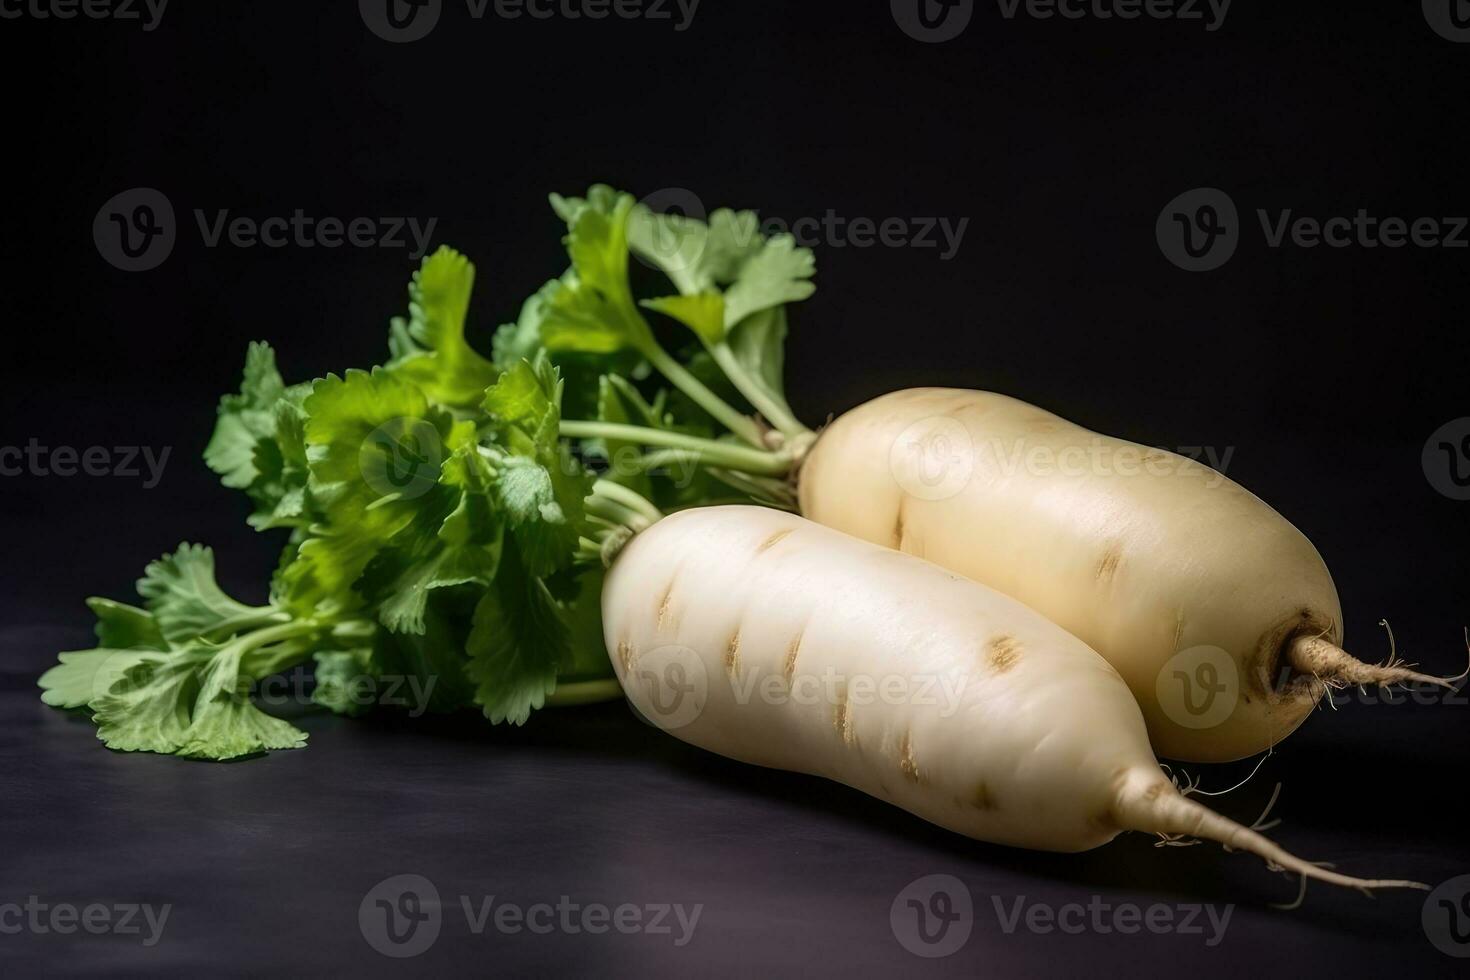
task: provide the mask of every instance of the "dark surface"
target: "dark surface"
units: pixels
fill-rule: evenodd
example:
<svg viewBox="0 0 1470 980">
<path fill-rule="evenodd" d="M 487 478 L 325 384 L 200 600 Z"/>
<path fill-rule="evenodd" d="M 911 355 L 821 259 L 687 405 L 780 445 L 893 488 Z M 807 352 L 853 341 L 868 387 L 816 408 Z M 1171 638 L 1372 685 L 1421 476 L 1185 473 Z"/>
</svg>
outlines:
<svg viewBox="0 0 1470 980">
<path fill-rule="evenodd" d="M 1418 924 L 1422 892 L 1383 892 L 1375 899 L 1314 885 L 1303 908 L 1286 913 L 1267 906 L 1295 898 L 1296 883 L 1217 847 L 1160 848 L 1136 834 L 1084 855 L 1035 854 L 969 842 L 835 784 L 742 766 L 684 745 L 640 723 L 621 704 L 540 714 L 523 730 L 490 729 L 474 718 L 417 724 L 308 717 L 309 748 L 226 766 L 106 752 L 94 741 L 90 724 L 39 704 L 27 671 L 6 672 L 0 700 L 0 765 L 5 787 L 0 894 L 75 903 L 132 901 L 174 905 L 157 946 L 143 949 L 139 937 L 4 936 L 0 953 L 24 975 L 45 969 L 191 975 L 214 969 L 236 974 L 345 975 L 413 971 L 514 975 L 575 971 L 620 976 L 925 974 L 964 976 L 1094 975 L 1224 977 L 1246 975 L 1459 975 L 1461 965 L 1431 948 Z M 1437 882 L 1470 867 L 1447 745 L 1464 718 L 1462 706 L 1351 707 L 1316 718 L 1220 808 L 1249 822 L 1282 780 L 1280 842 L 1353 873 L 1402 875 Z M 691 942 L 675 948 L 672 935 L 473 934 L 459 903 L 462 895 L 528 906 L 538 902 L 703 904 Z M 1204 935 L 1004 932 L 991 902 L 1010 909 L 1021 896 L 1028 904 L 1123 903 L 1233 906 L 1222 941 L 1211 949 Z M 965 947 L 947 959 L 923 961 L 904 951 L 889 927 L 889 904 L 910 881 L 938 872 L 959 877 L 975 899 L 974 929 Z M 370 887 L 405 872 L 433 881 L 444 905 L 441 934 L 425 953 L 404 962 L 381 957 L 363 940 L 357 910 Z M 42 664 L 55 646 L 85 640 L 81 630 L 13 629 L 3 639 L 7 662 Z M 1240 765 L 1207 769 L 1207 789 L 1222 789 L 1245 771 Z"/>
<path fill-rule="evenodd" d="M 0 970 L 151 975 L 402 972 L 685 974 L 948 972 L 958 975 L 1433 975 L 1462 967 L 1425 941 L 1418 893 L 1363 897 L 1315 886 L 1299 912 L 1270 910 L 1295 884 L 1216 846 L 1161 850 L 1136 834 L 1085 856 L 1032 855 L 966 842 L 842 788 L 726 763 L 653 732 L 615 705 L 539 716 L 523 731 L 491 730 L 473 719 L 431 723 L 306 717 L 310 748 L 226 766 L 106 752 L 87 723 L 41 706 L 33 682 L 57 650 L 89 643 L 84 595 L 126 596 L 143 563 L 184 538 L 214 544 L 227 587 L 259 599 L 279 542 L 247 531 L 242 508 L 198 463 L 218 393 L 234 388 L 246 341 L 270 338 L 291 381 L 379 361 L 412 264 L 399 250 L 204 248 L 191 224 L 162 268 L 129 275 L 102 262 L 90 238 L 97 208 L 124 188 L 159 187 L 180 212 L 439 217 L 436 235 L 478 261 L 477 344 L 564 262 L 543 194 L 606 179 L 643 195 L 673 185 L 775 216 L 970 218 L 961 250 L 948 262 L 931 250 L 817 244 L 820 291 L 796 314 L 788 366 L 795 409 L 810 424 L 894 387 L 945 384 L 1005 390 L 1097 429 L 1150 444 L 1233 449 L 1228 472 L 1295 521 L 1322 550 L 1341 590 L 1349 646 L 1369 660 L 1387 653 L 1377 620 L 1392 621 L 1403 653 L 1437 673 L 1459 671 L 1470 573 L 1470 505 L 1435 493 L 1419 463 L 1429 433 L 1466 413 L 1467 250 L 1267 249 L 1256 229 L 1221 270 L 1188 275 L 1160 255 L 1153 226 L 1164 203 L 1192 186 L 1225 188 L 1251 222 L 1257 207 L 1303 214 L 1462 215 L 1470 49 L 1429 32 L 1416 5 L 1236 4 L 1219 32 L 1173 22 L 1004 21 L 986 4 L 961 39 L 920 45 L 897 30 L 885 4 L 705 1 L 688 32 L 642 22 L 468 22 L 461 13 L 418 44 L 388 45 L 366 32 L 352 3 L 177 4 L 154 33 L 111 22 L 0 20 L 11 186 L 0 243 L 1 445 L 171 447 L 165 478 L 1 478 L 0 902 L 173 902 L 164 940 L 151 950 L 123 937 L 0 935 Z M 1467 709 L 1456 704 L 1353 704 L 1317 714 L 1222 810 L 1251 820 L 1280 780 L 1281 842 L 1350 872 L 1442 880 L 1470 871 L 1464 810 Z M 681 950 L 661 936 L 469 935 L 458 895 L 510 900 L 704 903 L 694 940 Z M 1208 950 L 1202 936 L 1001 933 L 989 899 L 1237 903 L 1223 944 Z M 371 885 L 400 872 L 430 877 L 449 909 L 437 944 L 406 965 L 376 955 L 358 930 L 357 908 Z M 970 943 L 951 958 L 927 963 L 904 952 L 888 926 L 889 905 L 908 882 L 934 872 L 963 878 L 979 910 Z M 1208 788 L 1232 785 L 1249 767 L 1205 768 Z"/>
</svg>

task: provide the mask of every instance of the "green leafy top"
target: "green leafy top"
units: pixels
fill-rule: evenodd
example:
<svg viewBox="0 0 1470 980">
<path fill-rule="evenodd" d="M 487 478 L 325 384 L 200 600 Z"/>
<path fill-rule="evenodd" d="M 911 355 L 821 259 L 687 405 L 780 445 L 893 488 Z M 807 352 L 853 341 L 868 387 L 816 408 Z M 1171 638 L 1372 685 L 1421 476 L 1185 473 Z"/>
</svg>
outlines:
<svg viewBox="0 0 1470 980">
<path fill-rule="evenodd" d="M 225 484 L 251 497 L 253 526 L 291 530 L 267 604 L 252 607 L 218 587 L 212 550 L 190 543 L 148 565 L 138 584 L 142 607 L 93 598 L 99 646 L 66 654 L 42 677 L 43 699 L 58 707 L 90 710 L 103 742 L 118 749 L 221 759 L 304 745 L 305 733 L 259 709 L 250 696 L 255 682 L 303 662 L 316 662 L 316 703 L 346 715 L 365 711 L 364 690 L 418 690 L 425 710 L 453 710 L 473 704 L 494 721 L 522 722 L 554 692 L 563 670 L 575 670 L 579 683 L 612 683 L 605 652 L 573 650 L 569 623 L 597 616 L 596 597 L 576 584 L 601 570 L 576 561 L 586 536 L 599 537 L 582 508 L 594 480 L 558 438 L 563 381 L 543 352 L 502 372 L 470 348 L 463 333 L 474 270 L 459 254 L 442 249 L 425 260 L 411 287 L 411 317 L 394 325 L 391 363 L 288 387 L 267 344 L 250 345 L 240 393 L 224 397 L 205 459 Z"/>
<path fill-rule="evenodd" d="M 573 268 L 544 293 L 545 309 L 540 325 L 540 340 L 549 351 L 572 351 L 595 354 L 609 354 L 630 348 L 646 352 L 654 343 L 651 329 L 637 310 L 628 280 L 627 220 L 635 202 L 630 195 L 622 194 L 607 202 L 607 208 L 589 205 L 578 208 L 572 215 L 566 242 Z"/>
<path fill-rule="evenodd" d="M 790 473 L 809 434 L 786 409 L 780 375 L 788 305 L 812 294 L 812 256 L 786 236 L 764 237 L 754 212 L 719 209 L 706 221 L 648 212 L 629 195 L 598 184 L 583 198 L 551 198 L 565 224 L 570 269 L 538 290 L 493 340 L 493 361 L 476 351 L 466 331 L 475 267 L 448 247 L 427 256 L 411 280 L 408 316 L 392 321 L 387 364 L 287 385 L 269 344 L 250 344 L 239 392 L 222 398 L 204 459 L 225 486 L 245 492 L 251 526 L 287 535 L 266 603 L 243 603 L 218 586 L 212 550 L 188 543 L 148 565 L 138 583 L 139 606 L 94 597 L 97 646 L 64 654 L 40 681 L 47 704 L 91 712 L 100 739 L 115 749 L 222 760 L 305 744 L 306 734 L 253 701 L 253 685 L 282 671 L 313 664 L 315 704 L 340 714 L 360 714 L 375 706 L 374 690 L 417 691 L 409 713 L 477 708 L 493 722 L 522 723 L 542 705 L 618 694 L 599 624 L 602 570 L 628 536 L 660 517 L 659 507 L 684 507 L 733 498 L 791 506 Z M 638 300 L 628 276 L 633 255 L 666 272 L 677 293 Z M 666 350 L 643 309 L 690 328 L 690 347 Z"/>
<path fill-rule="evenodd" d="M 310 390 L 308 385 L 286 386 L 276 366 L 274 350 L 262 341 L 249 346 L 240 394 L 224 396 L 219 403 L 217 425 L 204 453 L 205 461 L 227 487 L 244 490 L 256 506 L 248 521 L 259 529 L 297 526 L 309 522 L 311 505 L 307 496 L 307 471 L 303 433 L 302 402 Z"/>
<path fill-rule="evenodd" d="M 494 364 L 471 347 L 464 336 L 476 269 L 465 256 L 443 245 L 425 260 L 409 286 L 410 303 L 408 319 L 395 318 L 390 329 L 390 348 L 394 355 L 388 366 L 391 371 L 419 387 L 432 401 L 454 409 L 472 409 L 480 400 L 486 387 L 494 382 L 498 373 Z"/>
</svg>

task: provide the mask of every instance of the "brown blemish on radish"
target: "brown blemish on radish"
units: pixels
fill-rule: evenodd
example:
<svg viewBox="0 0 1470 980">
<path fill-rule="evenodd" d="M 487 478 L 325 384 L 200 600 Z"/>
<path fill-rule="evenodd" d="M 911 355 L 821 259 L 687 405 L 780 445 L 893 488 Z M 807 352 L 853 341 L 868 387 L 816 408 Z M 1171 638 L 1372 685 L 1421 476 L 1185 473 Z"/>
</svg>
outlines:
<svg viewBox="0 0 1470 980">
<path fill-rule="evenodd" d="M 728 640 L 724 661 L 725 668 L 730 677 L 734 678 L 738 677 L 741 665 L 740 648 L 740 631 L 738 627 Z"/>
<path fill-rule="evenodd" d="M 788 645 L 783 662 L 783 675 L 789 689 L 794 679 L 799 651 L 804 634 L 804 630 L 797 633 Z"/>
<path fill-rule="evenodd" d="M 778 531 L 766 538 L 757 548 L 757 553 L 762 553 L 773 547 L 788 536 L 795 532 L 793 527 L 785 530 Z"/>
<path fill-rule="evenodd" d="M 988 659 L 991 666 L 996 673 L 1003 673 L 1009 670 L 1018 662 L 1022 649 L 1020 643 L 1013 637 L 1005 633 L 992 639 L 988 645 Z"/>
<path fill-rule="evenodd" d="M 912 746 L 911 732 L 905 731 L 900 741 L 899 748 L 899 766 L 905 778 L 917 784 L 923 784 L 925 780 L 916 763 L 913 755 Z"/>
<path fill-rule="evenodd" d="M 1116 575 L 1122 558 L 1122 548 L 1119 543 L 1113 542 L 1108 546 L 1097 565 L 1095 575 L 1099 583 L 1104 585 L 1109 584 Z"/>
<path fill-rule="evenodd" d="M 905 532 L 905 516 L 904 512 L 907 501 L 907 496 L 900 499 L 893 532 L 893 543 L 891 547 L 896 550 L 901 551 Z"/>
<path fill-rule="evenodd" d="M 959 419 L 968 413 L 982 408 L 983 400 L 979 399 L 968 398 L 961 401 L 961 402 L 943 413 L 944 417 Z"/>
<path fill-rule="evenodd" d="M 983 811 L 992 811 L 998 809 L 998 805 L 987 783 L 981 781 L 977 785 L 970 801 L 973 806 Z"/>
<path fill-rule="evenodd" d="M 1112 794 L 1115 798 L 1123 789 L 1126 781 L 1130 773 L 1130 769 L 1126 767 L 1119 767 L 1114 772 L 1110 780 Z"/>
<path fill-rule="evenodd" d="M 834 726 L 845 744 L 851 747 L 856 745 L 857 741 L 851 718 L 851 709 L 845 684 L 844 682 L 841 698 L 835 706 L 834 715 Z"/>
<path fill-rule="evenodd" d="M 657 629 L 663 630 L 672 622 L 671 608 L 671 598 L 675 583 L 671 581 L 663 593 L 658 605 L 657 614 Z"/>
<path fill-rule="evenodd" d="M 633 648 L 628 640 L 622 638 L 617 645 L 617 655 L 622 665 L 625 674 L 631 671 L 634 657 Z"/>
</svg>

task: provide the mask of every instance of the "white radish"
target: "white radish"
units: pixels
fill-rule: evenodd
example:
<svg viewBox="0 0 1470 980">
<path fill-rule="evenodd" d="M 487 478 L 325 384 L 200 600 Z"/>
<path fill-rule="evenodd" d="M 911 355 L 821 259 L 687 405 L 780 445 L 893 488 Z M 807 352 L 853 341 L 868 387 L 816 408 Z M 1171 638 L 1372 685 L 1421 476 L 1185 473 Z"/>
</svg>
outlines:
<svg viewBox="0 0 1470 980">
<path fill-rule="evenodd" d="M 999 394 L 930 387 L 887 394 L 845 414 L 823 432 L 801 466 L 799 490 L 802 513 L 815 521 L 934 562 L 1019 599 L 1089 644 L 1117 669 L 1141 705 L 1153 746 L 1164 757 L 1192 761 L 1227 761 L 1259 753 L 1280 741 L 1305 719 L 1328 686 L 1442 681 L 1394 665 L 1371 666 L 1343 652 L 1340 602 L 1328 570 L 1310 541 L 1271 507 L 1215 470 L 1181 456 L 1093 433 L 1034 406 Z"/>
<path fill-rule="evenodd" d="M 1139 708 L 1117 672 L 1084 643 L 1016 600 L 932 564 L 772 509 L 728 506 L 680 511 L 636 535 L 608 573 L 602 597 L 605 640 L 619 679 L 633 706 L 683 740 L 737 760 L 835 779 L 973 839 L 1068 853 L 1100 846 L 1125 830 L 1209 838 L 1309 877 L 1357 888 L 1416 886 L 1413 882 L 1364 880 L 1341 875 L 1292 856 L 1259 834 L 1181 795 L 1153 758 Z"/>
</svg>

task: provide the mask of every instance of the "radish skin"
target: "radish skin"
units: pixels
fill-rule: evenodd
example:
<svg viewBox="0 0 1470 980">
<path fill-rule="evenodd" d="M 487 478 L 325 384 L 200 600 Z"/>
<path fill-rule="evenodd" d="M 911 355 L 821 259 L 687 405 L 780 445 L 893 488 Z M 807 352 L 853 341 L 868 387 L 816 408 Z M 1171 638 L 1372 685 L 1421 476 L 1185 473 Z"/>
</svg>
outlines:
<svg viewBox="0 0 1470 980">
<path fill-rule="evenodd" d="M 991 392 L 930 388 L 891 393 L 850 411 L 826 428 L 800 467 L 800 511 L 815 521 L 936 563 L 1019 599 L 1092 646 L 1119 671 L 1141 706 L 1154 748 L 1162 757 L 1201 762 L 1230 761 L 1268 750 L 1300 725 L 1329 686 L 1445 681 L 1398 667 L 1363 664 L 1342 651 L 1342 614 L 1334 584 L 1317 550 L 1293 525 L 1255 496 L 1209 467 L 1172 453 L 1098 435 L 1024 402 Z M 1195 681 L 1217 686 L 1225 699 L 1214 705 Z M 1213 713 L 1192 717 L 1186 697 L 1212 706 Z"/>
<path fill-rule="evenodd" d="M 1337 874 L 1291 856 L 1255 832 L 1181 795 L 1152 757 L 1141 712 L 1118 673 L 1079 639 L 1007 596 L 932 564 L 769 508 L 726 506 L 681 511 L 640 532 L 622 551 L 608 574 L 603 590 L 604 637 L 618 677 L 630 701 L 648 718 L 692 744 L 741 761 L 832 778 L 975 840 L 1072 853 L 1103 845 L 1124 830 L 1200 836 L 1259 855 L 1278 867 L 1353 888 L 1417 886 L 1414 882 L 1359 879 Z M 793 696 L 803 678 L 829 678 L 830 697 L 798 699 Z M 893 677 L 898 697 L 855 697 L 855 690 L 879 690 Z M 671 715 L 675 687 L 693 702 Z"/>
</svg>

